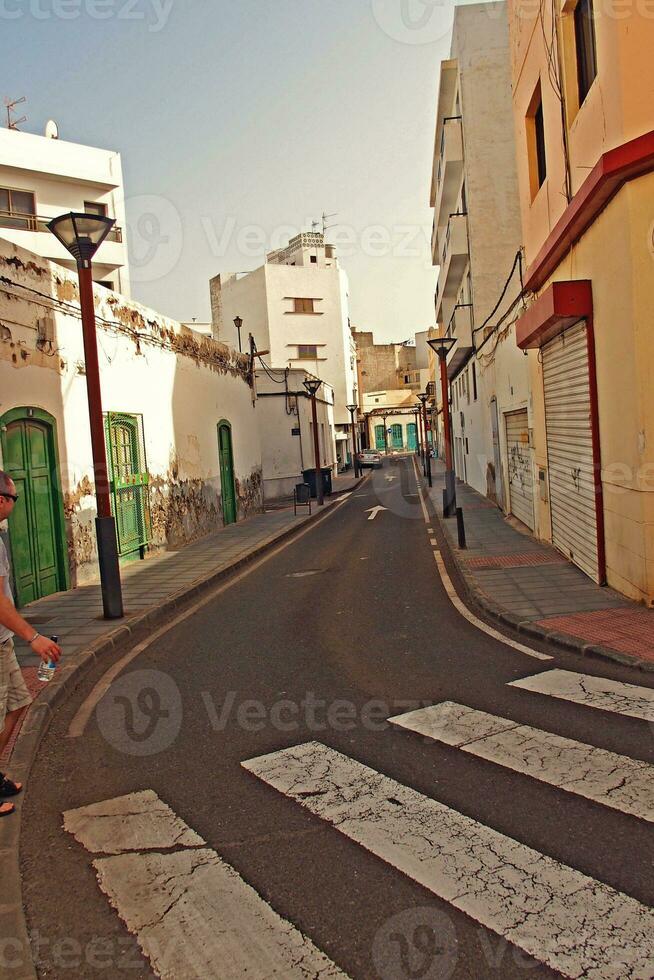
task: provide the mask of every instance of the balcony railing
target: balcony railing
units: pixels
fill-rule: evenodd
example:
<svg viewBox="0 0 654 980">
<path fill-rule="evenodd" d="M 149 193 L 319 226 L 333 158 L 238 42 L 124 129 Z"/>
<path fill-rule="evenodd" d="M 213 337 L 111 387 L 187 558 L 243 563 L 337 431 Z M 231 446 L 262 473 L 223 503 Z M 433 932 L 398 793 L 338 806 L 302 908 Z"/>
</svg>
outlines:
<svg viewBox="0 0 654 980">
<path fill-rule="evenodd" d="M 0 227 L 9 228 L 34 232 L 49 232 L 47 224 L 54 216 L 46 217 L 24 213 L 2 210 L 0 210 Z M 122 230 L 120 226 L 114 225 L 107 236 L 107 240 L 122 243 Z"/>
</svg>

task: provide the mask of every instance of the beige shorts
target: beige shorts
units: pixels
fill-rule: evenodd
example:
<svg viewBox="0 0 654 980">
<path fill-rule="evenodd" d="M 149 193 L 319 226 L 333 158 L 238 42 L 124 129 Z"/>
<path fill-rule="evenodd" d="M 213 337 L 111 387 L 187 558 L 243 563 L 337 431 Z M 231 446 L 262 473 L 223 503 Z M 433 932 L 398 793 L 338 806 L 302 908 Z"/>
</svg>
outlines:
<svg viewBox="0 0 654 980">
<path fill-rule="evenodd" d="M 9 639 L 3 643 L 0 643 L 0 732 L 4 727 L 6 714 L 30 704 L 32 700 L 25 683 L 15 653 L 13 640 Z"/>
</svg>

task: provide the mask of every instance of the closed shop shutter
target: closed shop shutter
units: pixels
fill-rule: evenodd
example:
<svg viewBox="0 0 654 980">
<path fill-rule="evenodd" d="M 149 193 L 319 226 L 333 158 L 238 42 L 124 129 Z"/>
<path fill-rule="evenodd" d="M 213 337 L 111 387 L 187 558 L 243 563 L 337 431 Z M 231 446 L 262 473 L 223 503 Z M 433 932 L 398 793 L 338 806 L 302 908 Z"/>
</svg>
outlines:
<svg viewBox="0 0 654 980">
<path fill-rule="evenodd" d="M 509 509 L 512 514 L 533 531 L 534 527 L 533 474 L 529 441 L 528 414 L 526 409 L 510 413 L 505 415 L 508 462 L 509 494 Z"/>
<path fill-rule="evenodd" d="M 595 581 L 599 583 L 597 519 L 596 514 L 588 350 L 585 321 L 581 321 L 558 336 L 542 348 L 552 535 L 554 545 Z"/>
</svg>

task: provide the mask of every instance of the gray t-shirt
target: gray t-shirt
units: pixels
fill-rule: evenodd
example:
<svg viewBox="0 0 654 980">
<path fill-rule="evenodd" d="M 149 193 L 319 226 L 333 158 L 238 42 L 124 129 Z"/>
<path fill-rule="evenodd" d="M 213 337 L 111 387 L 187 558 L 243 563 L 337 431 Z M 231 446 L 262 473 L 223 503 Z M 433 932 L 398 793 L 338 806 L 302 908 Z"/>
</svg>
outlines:
<svg viewBox="0 0 654 980">
<path fill-rule="evenodd" d="M 10 582 L 10 568 L 9 561 L 4 543 L 0 536 L 0 575 L 3 579 L 3 594 L 13 603 L 13 597 Z M 0 643 L 3 643 L 14 635 L 10 630 L 0 624 Z"/>
</svg>

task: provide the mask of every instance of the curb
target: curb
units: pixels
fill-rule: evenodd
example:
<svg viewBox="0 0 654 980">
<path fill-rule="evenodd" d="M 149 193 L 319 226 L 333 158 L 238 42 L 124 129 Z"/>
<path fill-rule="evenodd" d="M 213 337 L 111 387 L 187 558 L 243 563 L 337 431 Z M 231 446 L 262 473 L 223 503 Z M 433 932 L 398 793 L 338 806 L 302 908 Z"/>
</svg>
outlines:
<svg viewBox="0 0 654 980">
<path fill-rule="evenodd" d="M 564 651 L 577 653 L 583 656 L 606 660 L 646 672 L 654 672 L 654 662 L 644 660 L 554 629 L 550 629 L 532 620 L 526 620 L 514 614 L 486 596 L 480 589 L 454 547 L 447 533 L 445 521 L 437 511 L 433 501 L 428 494 L 427 499 L 432 508 L 447 549 L 447 553 L 465 586 L 468 599 L 489 617 L 501 625 L 507 626 L 532 639 L 555 646 Z"/>
<path fill-rule="evenodd" d="M 182 588 L 163 601 L 127 618 L 121 625 L 71 656 L 54 681 L 41 691 L 25 718 L 11 756 L 12 776 L 26 784 L 41 741 L 47 732 L 55 709 L 75 691 L 91 668 L 104 656 L 144 637 L 164 621 L 243 567 L 251 563 L 280 543 L 290 538 L 331 511 L 331 505 L 308 516 L 300 523 L 271 535 L 243 556 Z M 37 980 L 22 900 L 22 881 L 20 869 L 21 800 L 14 815 L 0 824 L 0 863 L 2 867 L 2 898 L 0 902 L 0 936 L 4 937 L 4 968 L 11 980 Z M 366 477 L 362 477 L 351 489 L 355 490 Z M 348 490 L 332 496 L 339 497 Z"/>
</svg>

